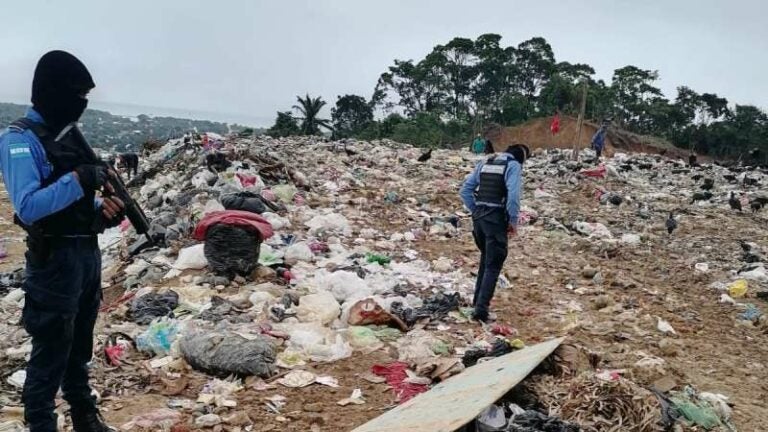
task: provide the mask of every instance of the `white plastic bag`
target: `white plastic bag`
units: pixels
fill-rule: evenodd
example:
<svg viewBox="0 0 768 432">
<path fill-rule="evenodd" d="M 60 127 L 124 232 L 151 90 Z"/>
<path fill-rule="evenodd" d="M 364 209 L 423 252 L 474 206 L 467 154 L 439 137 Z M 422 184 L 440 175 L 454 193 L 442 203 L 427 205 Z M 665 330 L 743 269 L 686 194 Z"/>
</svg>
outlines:
<svg viewBox="0 0 768 432">
<path fill-rule="evenodd" d="M 365 280 L 357 276 L 357 274 L 347 271 L 338 271 L 331 273 L 324 270 L 316 272 L 314 279 L 309 283 L 316 288 L 331 293 L 335 299 L 341 302 L 347 301 L 351 298 L 360 298 L 372 295 L 372 291 Z"/>
<path fill-rule="evenodd" d="M 296 264 L 299 261 L 304 261 L 308 262 L 313 260 L 314 255 L 308 244 L 305 242 L 298 242 L 291 245 L 286 249 L 284 257 L 285 262 L 292 265 Z"/>
<path fill-rule="evenodd" d="M 271 224 L 273 229 L 277 231 L 290 226 L 290 222 L 289 219 L 282 217 L 275 213 L 269 212 L 264 212 L 261 216 L 265 219 Z"/>
<path fill-rule="evenodd" d="M 208 182 L 213 180 L 217 175 L 207 170 L 196 173 L 192 178 L 191 181 L 194 186 L 199 189 L 208 188 Z"/>
<path fill-rule="evenodd" d="M 204 243 L 200 243 L 180 250 L 177 260 L 172 267 L 178 270 L 193 269 L 203 269 L 209 264 L 204 254 Z"/>
<path fill-rule="evenodd" d="M 299 302 L 299 306 L 296 307 L 297 319 L 301 322 L 318 322 L 324 325 L 328 325 L 338 317 L 340 312 L 340 306 L 333 294 L 327 291 L 319 291 L 319 292 L 301 297 Z"/>
<path fill-rule="evenodd" d="M 342 215 L 330 213 L 332 214 L 320 215 L 314 217 L 304 224 L 309 228 L 309 235 L 316 235 L 319 233 L 335 233 L 347 236 L 351 235 L 352 231 L 348 220 Z"/>
<path fill-rule="evenodd" d="M 491 405 L 484 410 L 483 410 L 477 418 L 477 425 L 478 432 L 488 432 L 503 431 L 507 423 L 507 421 L 503 408 L 496 405 Z"/>
</svg>

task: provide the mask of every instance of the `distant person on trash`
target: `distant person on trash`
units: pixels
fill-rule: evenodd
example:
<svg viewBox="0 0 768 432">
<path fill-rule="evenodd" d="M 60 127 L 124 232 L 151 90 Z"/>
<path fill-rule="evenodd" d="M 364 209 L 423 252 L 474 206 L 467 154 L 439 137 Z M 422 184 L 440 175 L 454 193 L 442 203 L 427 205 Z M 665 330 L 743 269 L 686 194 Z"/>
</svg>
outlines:
<svg viewBox="0 0 768 432">
<path fill-rule="evenodd" d="M 477 135 L 470 147 L 470 149 L 473 153 L 478 154 L 478 155 L 483 153 L 486 152 L 486 140 L 479 134 L 477 134 Z"/>
<path fill-rule="evenodd" d="M 205 156 L 206 165 L 208 170 L 216 174 L 221 171 L 226 170 L 231 164 L 224 153 L 220 152 L 212 152 Z"/>
<path fill-rule="evenodd" d="M 117 158 L 117 163 L 118 167 L 125 170 L 129 180 L 133 176 L 137 175 L 137 173 L 139 162 L 139 156 L 135 153 L 120 153 Z"/>
<path fill-rule="evenodd" d="M 491 140 L 485 140 L 485 144 L 484 153 L 487 155 L 491 155 L 495 153 L 495 150 L 493 144 Z"/>
<path fill-rule="evenodd" d="M 497 281 L 507 255 L 508 237 L 516 235 L 522 188 L 522 167 L 530 152 L 527 146 L 520 144 L 510 146 L 502 153 L 492 156 L 477 166 L 474 171 L 465 181 L 460 192 L 463 203 L 472 212 L 473 226 L 473 236 L 481 254 L 473 301 L 474 312 L 472 318 L 478 321 L 487 322 L 490 317 L 489 306 L 494 294 Z"/>
<path fill-rule="evenodd" d="M 605 145 L 605 140 L 607 132 L 607 128 L 608 128 L 607 124 L 603 124 L 596 132 L 593 136 L 591 142 L 591 146 L 595 150 L 598 160 L 601 156 Z"/>
</svg>

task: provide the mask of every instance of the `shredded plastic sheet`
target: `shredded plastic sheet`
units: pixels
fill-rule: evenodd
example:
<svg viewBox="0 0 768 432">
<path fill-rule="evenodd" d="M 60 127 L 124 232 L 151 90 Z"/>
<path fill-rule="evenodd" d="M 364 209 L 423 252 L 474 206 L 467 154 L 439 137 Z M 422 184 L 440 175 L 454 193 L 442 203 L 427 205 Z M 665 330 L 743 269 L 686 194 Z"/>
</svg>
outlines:
<svg viewBox="0 0 768 432">
<path fill-rule="evenodd" d="M 179 349 L 186 362 L 196 369 L 216 376 L 225 377 L 230 375 L 247 376 L 257 375 L 263 377 L 268 377 L 274 374 L 276 370 L 275 361 L 275 346 L 268 339 L 260 338 L 250 340 L 231 332 L 219 332 L 197 331 L 184 336 L 179 343 Z"/>
</svg>

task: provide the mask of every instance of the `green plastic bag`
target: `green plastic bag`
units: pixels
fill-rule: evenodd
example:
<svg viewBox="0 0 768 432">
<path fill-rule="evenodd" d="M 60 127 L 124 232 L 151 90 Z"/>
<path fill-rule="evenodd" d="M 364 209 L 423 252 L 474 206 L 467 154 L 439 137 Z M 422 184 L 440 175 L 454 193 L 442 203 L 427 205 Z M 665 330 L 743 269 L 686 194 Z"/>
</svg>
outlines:
<svg viewBox="0 0 768 432">
<path fill-rule="evenodd" d="M 369 253 L 367 254 L 366 255 L 366 261 L 369 263 L 377 263 L 383 266 L 388 264 L 391 262 L 391 258 L 387 256 L 370 253 Z"/>
</svg>

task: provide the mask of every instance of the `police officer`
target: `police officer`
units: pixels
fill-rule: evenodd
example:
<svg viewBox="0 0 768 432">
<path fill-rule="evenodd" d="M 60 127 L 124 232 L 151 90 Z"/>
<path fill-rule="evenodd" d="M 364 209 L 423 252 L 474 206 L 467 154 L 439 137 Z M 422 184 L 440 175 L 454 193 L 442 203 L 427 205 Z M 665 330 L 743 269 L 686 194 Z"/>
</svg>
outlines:
<svg viewBox="0 0 768 432">
<path fill-rule="evenodd" d="M 36 67 L 32 87 L 32 106 L 23 118 L 16 121 L 0 137 L 0 164 L 5 184 L 15 210 L 14 221 L 27 231 L 26 271 L 24 284 L 25 298 L 22 320 L 25 329 L 32 337 L 32 348 L 22 395 L 25 419 L 31 432 L 52 432 L 57 430 L 54 400 L 60 386 L 70 408 L 74 430 L 78 432 L 103 431 L 110 430 L 101 419 L 89 386 L 88 366 L 93 350 L 93 330 L 101 298 L 101 257 L 96 234 L 106 226 L 115 226 L 124 216 L 124 205 L 118 198 L 99 198 L 96 192 L 104 187 L 109 175 L 116 175 L 96 160 L 95 156 L 73 126 L 87 107 L 87 94 L 95 86 L 90 73 L 77 58 L 63 51 L 51 51 L 41 58 Z"/>
<path fill-rule="evenodd" d="M 496 283 L 507 255 L 508 236 L 516 234 L 522 182 L 522 165 L 530 154 L 527 146 L 520 144 L 508 147 L 503 153 L 492 156 L 478 165 L 471 175 L 465 181 L 459 193 L 465 206 L 472 212 L 474 238 L 481 255 L 473 302 L 474 311 L 473 319 L 484 322 L 489 321 L 489 306 L 494 294 Z"/>
</svg>

